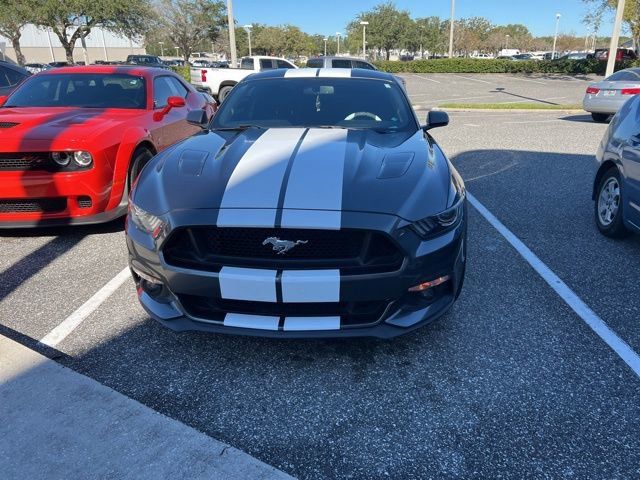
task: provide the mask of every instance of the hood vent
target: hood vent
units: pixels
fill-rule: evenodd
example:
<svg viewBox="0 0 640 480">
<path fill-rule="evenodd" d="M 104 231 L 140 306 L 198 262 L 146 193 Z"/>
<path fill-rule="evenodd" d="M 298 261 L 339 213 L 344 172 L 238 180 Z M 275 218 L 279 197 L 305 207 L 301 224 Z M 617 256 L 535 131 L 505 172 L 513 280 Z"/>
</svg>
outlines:
<svg viewBox="0 0 640 480">
<path fill-rule="evenodd" d="M 9 128 L 10 128 L 20 124 L 19 123 L 13 122 L 0 122 L 0 129 Z"/>
</svg>

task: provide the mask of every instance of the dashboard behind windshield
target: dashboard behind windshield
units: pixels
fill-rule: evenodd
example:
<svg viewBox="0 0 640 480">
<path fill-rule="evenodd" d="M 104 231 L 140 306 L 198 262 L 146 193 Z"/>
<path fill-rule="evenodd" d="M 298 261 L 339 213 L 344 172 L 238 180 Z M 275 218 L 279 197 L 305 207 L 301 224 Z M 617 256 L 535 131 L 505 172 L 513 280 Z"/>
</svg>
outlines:
<svg viewBox="0 0 640 480">
<path fill-rule="evenodd" d="M 230 128 L 248 126 L 257 126 L 266 128 L 291 127 L 328 127 L 362 129 L 371 129 L 388 132 L 416 130 L 417 124 L 410 106 L 398 84 L 394 81 L 370 79 L 317 77 L 305 78 L 275 78 L 251 80 L 238 84 L 224 102 L 212 122 L 211 128 Z"/>
</svg>

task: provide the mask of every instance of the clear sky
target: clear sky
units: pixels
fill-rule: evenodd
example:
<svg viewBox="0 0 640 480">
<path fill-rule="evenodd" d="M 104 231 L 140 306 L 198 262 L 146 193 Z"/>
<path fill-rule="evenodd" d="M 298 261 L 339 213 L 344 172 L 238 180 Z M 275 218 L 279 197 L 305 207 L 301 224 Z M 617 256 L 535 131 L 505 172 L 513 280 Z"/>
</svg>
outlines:
<svg viewBox="0 0 640 480">
<path fill-rule="evenodd" d="M 304 31 L 311 34 L 317 33 L 327 35 L 344 32 L 346 24 L 359 13 L 370 9 L 383 0 L 233 0 L 234 15 L 239 24 L 260 23 L 275 25 L 290 23 L 298 26 Z M 456 17 L 483 16 L 497 24 L 518 23 L 526 25 L 535 36 L 553 35 L 555 27 L 555 13 L 561 13 L 560 31 L 581 36 L 587 34 L 587 28 L 582 21 L 589 8 L 582 0 L 456 0 Z M 448 18 L 450 13 L 450 0 L 395 0 L 397 8 L 408 10 L 412 17 L 438 16 L 442 18 Z M 603 36 L 611 35 L 612 18 L 605 22 L 598 33 Z"/>
</svg>

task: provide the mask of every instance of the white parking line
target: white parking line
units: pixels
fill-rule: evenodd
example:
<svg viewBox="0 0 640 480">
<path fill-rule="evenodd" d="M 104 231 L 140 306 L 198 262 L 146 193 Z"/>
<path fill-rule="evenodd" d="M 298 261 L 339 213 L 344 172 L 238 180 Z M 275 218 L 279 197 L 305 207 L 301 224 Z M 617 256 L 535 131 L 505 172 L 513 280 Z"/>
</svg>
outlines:
<svg viewBox="0 0 640 480">
<path fill-rule="evenodd" d="M 522 78 L 515 76 L 508 76 L 508 78 L 516 80 L 518 80 L 526 82 L 534 83 L 542 85 L 546 85 L 546 83 L 544 82 L 528 79 Z"/>
<path fill-rule="evenodd" d="M 460 78 L 471 81 L 488 84 L 494 84 L 491 82 L 487 81 L 459 75 L 449 74 L 450 76 Z"/>
<path fill-rule="evenodd" d="M 430 81 L 439 84 L 443 82 L 441 82 L 437 80 L 433 79 L 420 75 L 415 74 L 412 76 L 419 78 Z"/>
<path fill-rule="evenodd" d="M 525 260 L 562 299 L 634 372 L 640 378 L 640 356 L 630 346 L 608 327 L 606 323 L 581 300 L 571 289 L 518 238 L 488 210 L 471 193 L 467 192 L 468 200 L 483 217 L 500 233 Z"/>
<path fill-rule="evenodd" d="M 560 119 L 555 118 L 557 119 L 543 120 L 522 121 L 514 121 L 502 122 L 505 124 L 522 124 L 543 123 L 549 123 L 563 121 Z"/>
<path fill-rule="evenodd" d="M 94 295 L 43 338 L 38 343 L 51 347 L 55 347 L 60 343 L 108 298 L 130 277 L 130 272 L 127 266 L 99 290 Z"/>
</svg>

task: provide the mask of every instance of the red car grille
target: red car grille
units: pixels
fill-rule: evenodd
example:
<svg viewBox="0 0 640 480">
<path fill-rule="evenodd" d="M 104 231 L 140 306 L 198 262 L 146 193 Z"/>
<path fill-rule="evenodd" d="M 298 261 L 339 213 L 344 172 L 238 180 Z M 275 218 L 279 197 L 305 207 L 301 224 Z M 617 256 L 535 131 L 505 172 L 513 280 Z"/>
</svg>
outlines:
<svg viewBox="0 0 640 480">
<path fill-rule="evenodd" d="M 60 168 L 51 160 L 49 152 L 36 152 L 34 153 L 0 153 L 0 171 L 20 171 L 35 170 L 56 171 Z"/>
<path fill-rule="evenodd" d="M 54 213 L 64 211 L 67 206 L 67 198 L 42 198 L 40 199 L 0 199 L 0 213 Z"/>
</svg>

